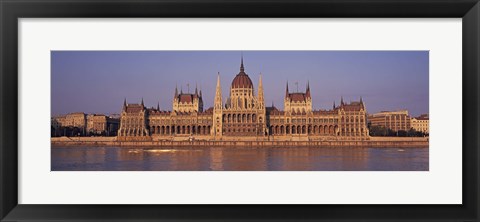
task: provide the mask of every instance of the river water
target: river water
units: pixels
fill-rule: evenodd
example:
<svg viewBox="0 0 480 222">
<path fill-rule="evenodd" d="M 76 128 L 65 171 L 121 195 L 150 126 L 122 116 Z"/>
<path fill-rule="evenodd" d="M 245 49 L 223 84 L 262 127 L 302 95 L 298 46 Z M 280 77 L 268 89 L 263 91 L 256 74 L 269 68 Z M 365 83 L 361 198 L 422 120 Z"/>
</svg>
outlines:
<svg viewBox="0 0 480 222">
<path fill-rule="evenodd" d="M 281 148 L 277 147 L 265 148 L 222 148 L 218 147 L 210 148 L 201 147 L 189 148 L 142 148 L 110 147 L 51 147 L 51 171 L 209 171 L 214 170 L 223 171 L 429 171 L 429 148 L 361 148 L 357 147 L 333 148 L 310 148 L 302 147 Z"/>
</svg>

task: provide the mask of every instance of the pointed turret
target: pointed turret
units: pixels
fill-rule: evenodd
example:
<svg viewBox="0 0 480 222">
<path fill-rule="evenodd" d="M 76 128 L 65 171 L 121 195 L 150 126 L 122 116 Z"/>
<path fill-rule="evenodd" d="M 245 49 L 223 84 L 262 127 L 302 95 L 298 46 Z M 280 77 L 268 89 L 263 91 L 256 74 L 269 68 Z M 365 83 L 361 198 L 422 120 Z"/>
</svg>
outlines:
<svg viewBox="0 0 480 222">
<path fill-rule="evenodd" d="M 195 86 L 195 95 L 198 96 L 197 83 Z"/>
<path fill-rule="evenodd" d="M 363 103 L 363 100 L 361 96 L 360 97 L 360 103 L 364 104 Z"/>
<path fill-rule="evenodd" d="M 220 79 L 220 74 L 218 71 L 217 77 L 217 81 L 215 97 L 214 104 L 214 113 L 213 117 L 214 121 L 213 129 L 211 132 L 215 137 L 216 138 L 220 138 L 223 134 L 222 116 L 223 108 L 221 88 Z"/>
<path fill-rule="evenodd" d="M 307 82 L 306 93 L 306 97 L 309 98 L 311 97 L 310 92 L 309 81 Z"/>
<path fill-rule="evenodd" d="M 124 99 L 123 110 L 125 110 L 127 106 L 127 102 L 125 97 Z"/>
<path fill-rule="evenodd" d="M 178 86 L 176 85 L 175 89 L 175 93 L 174 98 L 177 98 L 178 96 Z"/>
<path fill-rule="evenodd" d="M 264 102 L 264 93 L 263 88 L 262 75 L 260 72 L 259 80 L 258 95 L 258 99 L 260 107 L 261 108 L 263 109 L 265 107 Z"/>
<path fill-rule="evenodd" d="M 144 103 L 143 96 L 141 102 L 142 107 L 144 107 Z"/>
<path fill-rule="evenodd" d="M 159 105 L 159 101 L 157 104 L 157 110 L 160 110 Z"/>
<path fill-rule="evenodd" d="M 286 87 L 286 91 L 285 98 L 288 98 L 289 94 L 289 91 L 288 82 L 287 80 Z"/>
<path fill-rule="evenodd" d="M 333 103 L 333 109 L 335 109 L 336 108 L 335 101 Z"/>
<path fill-rule="evenodd" d="M 344 105 L 343 96 L 341 98 L 341 105 Z"/>
<path fill-rule="evenodd" d="M 217 109 L 222 109 L 222 95 L 221 91 L 220 76 L 219 72 L 218 71 L 217 78 L 217 83 L 216 87 L 215 102 L 214 100 L 215 105 L 214 108 Z"/>
</svg>

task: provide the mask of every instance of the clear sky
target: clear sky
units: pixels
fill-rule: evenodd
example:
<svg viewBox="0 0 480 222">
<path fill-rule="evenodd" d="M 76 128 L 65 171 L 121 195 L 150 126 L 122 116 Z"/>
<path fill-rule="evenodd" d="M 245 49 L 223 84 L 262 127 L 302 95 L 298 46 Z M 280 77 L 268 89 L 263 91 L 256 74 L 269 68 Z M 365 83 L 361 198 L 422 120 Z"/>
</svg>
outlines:
<svg viewBox="0 0 480 222">
<path fill-rule="evenodd" d="M 332 109 L 334 100 L 338 106 L 342 95 L 345 102 L 358 101 L 362 96 L 369 114 L 385 110 L 407 109 L 412 117 L 429 112 L 429 51 L 62 51 L 51 51 L 52 115 L 57 115 L 76 112 L 113 114 L 121 112 L 124 98 L 130 103 L 140 103 L 143 96 L 146 107 L 156 106 L 159 101 L 161 110 L 171 110 L 175 86 L 187 93 L 189 84 L 192 93 L 196 84 L 202 89 L 205 109 L 213 106 L 217 72 L 220 73 L 224 102 L 229 94 L 231 81 L 239 71 L 241 54 L 243 53 L 245 70 L 252 80 L 257 94 L 259 73 L 262 73 L 266 106 L 270 106 L 273 102 L 277 108 L 283 109 L 283 101 L 287 80 L 291 92 L 297 90 L 297 81 L 299 91 L 304 91 L 308 80 L 310 84 L 314 109 Z"/>
</svg>

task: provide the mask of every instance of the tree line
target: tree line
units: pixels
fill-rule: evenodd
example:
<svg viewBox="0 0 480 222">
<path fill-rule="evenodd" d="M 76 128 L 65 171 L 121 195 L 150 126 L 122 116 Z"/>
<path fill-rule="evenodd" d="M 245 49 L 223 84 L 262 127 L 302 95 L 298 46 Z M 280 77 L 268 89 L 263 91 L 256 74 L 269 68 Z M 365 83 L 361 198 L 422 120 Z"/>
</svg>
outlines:
<svg viewBox="0 0 480 222">
<path fill-rule="evenodd" d="M 369 126 L 369 135 L 372 136 L 391 136 L 396 137 L 394 136 L 401 137 L 423 137 L 428 136 L 428 133 L 426 133 L 419 131 L 417 131 L 411 127 L 408 131 L 402 130 L 395 131 L 389 128 L 387 128 L 383 126 Z"/>
</svg>

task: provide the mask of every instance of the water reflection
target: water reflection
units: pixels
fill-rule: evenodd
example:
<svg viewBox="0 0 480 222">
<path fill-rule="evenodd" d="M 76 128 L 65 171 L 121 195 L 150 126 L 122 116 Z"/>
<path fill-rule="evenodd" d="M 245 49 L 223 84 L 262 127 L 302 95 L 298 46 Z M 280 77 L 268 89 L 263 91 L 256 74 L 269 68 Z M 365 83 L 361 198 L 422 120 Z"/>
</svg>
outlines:
<svg viewBox="0 0 480 222">
<path fill-rule="evenodd" d="M 103 147 L 55 147 L 51 149 L 53 171 L 188 171 L 200 171 L 211 170 L 220 171 L 224 170 L 229 171 L 428 171 L 429 167 L 428 160 L 429 152 L 428 148 L 407 148 L 403 149 L 393 148 L 316 148 L 312 147 L 284 148 L 275 147 L 265 148 L 236 148 L 228 147 L 222 148 L 218 147 L 210 148 L 147 148 Z"/>
</svg>

